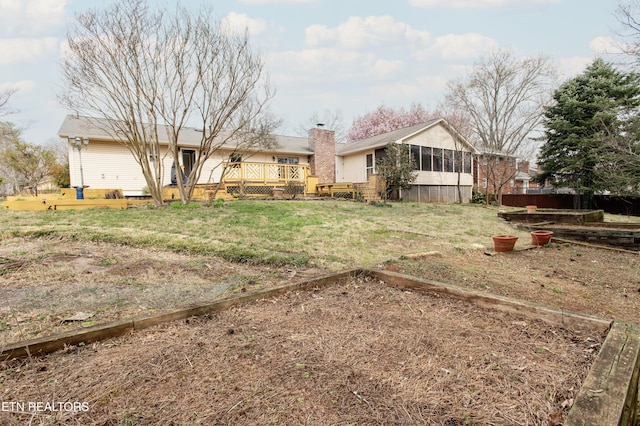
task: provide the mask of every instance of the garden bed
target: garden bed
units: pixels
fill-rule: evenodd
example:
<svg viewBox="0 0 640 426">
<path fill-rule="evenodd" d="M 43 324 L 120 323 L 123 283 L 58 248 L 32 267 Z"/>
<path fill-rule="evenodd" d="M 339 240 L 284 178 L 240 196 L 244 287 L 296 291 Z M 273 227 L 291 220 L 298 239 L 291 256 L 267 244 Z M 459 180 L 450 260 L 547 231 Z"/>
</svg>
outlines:
<svg viewBox="0 0 640 426">
<path fill-rule="evenodd" d="M 229 303 L 230 309 L 202 311 L 204 315 L 173 322 L 101 342 L 66 347 L 64 351 L 29 361 L 5 361 L 1 375 L 0 401 L 6 402 L 45 401 L 78 403 L 79 410 L 32 413 L 0 413 L 5 424 L 47 424 L 54 421 L 71 424 L 446 424 L 562 424 L 599 352 L 609 324 L 605 321 L 492 297 L 412 279 L 397 274 L 377 272 L 343 278 L 331 284 L 326 280 L 287 289 L 273 289 L 256 300 L 241 304 Z"/>
<path fill-rule="evenodd" d="M 498 212 L 498 216 L 508 221 L 520 223 L 530 223 L 551 222 L 561 224 L 572 224 L 577 225 L 586 223 L 603 222 L 604 218 L 604 210 L 580 210 L 546 209 L 538 209 L 534 212 L 530 214 L 527 210 L 505 211 Z"/>
</svg>

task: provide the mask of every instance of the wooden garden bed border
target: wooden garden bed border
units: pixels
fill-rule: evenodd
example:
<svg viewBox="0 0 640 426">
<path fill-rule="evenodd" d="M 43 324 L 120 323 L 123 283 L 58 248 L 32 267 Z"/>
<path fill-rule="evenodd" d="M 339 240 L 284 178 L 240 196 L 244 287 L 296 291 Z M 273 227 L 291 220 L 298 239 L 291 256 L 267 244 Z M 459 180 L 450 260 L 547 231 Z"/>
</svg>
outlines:
<svg viewBox="0 0 640 426">
<path fill-rule="evenodd" d="M 616 426 L 636 425 L 638 414 L 638 386 L 640 367 L 640 325 L 621 322 L 614 322 L 596 317 L 547 307 L 528 302 L 476 292 L 455 286 L 381 270 L 351 269 L 284 286 L 277 287 L 238 297 L 231 297 L 206 304 L 193 306 L 158 315 L 114 322 L 51 336 L 14 343 L 0 348 L 0 360 L 44 355 L 70 346 L 90 343 L 122 335 L 163 323 L 225 310 L 233 306 L 298 290 L 309 290 L 326 287 L 344 279 L 365 275 L 397 288 L 448 296 L 483 307 L 518 314 L 530 319 L 542 320 L 554 326 L 593 332 L 609 331 L 598 355 L 585 379 L 565 422 L 565 426 L 583 425 Z"/>
</svg>

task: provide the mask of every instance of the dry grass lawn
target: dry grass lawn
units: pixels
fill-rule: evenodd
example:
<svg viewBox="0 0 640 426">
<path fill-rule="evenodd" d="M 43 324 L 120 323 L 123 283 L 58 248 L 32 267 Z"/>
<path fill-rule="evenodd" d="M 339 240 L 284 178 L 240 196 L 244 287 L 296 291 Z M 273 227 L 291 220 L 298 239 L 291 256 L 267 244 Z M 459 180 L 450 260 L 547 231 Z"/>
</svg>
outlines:
<svg viewBox="0 0 640 426">
<path fill-rule="evenodd" d="M 46 413 L 34 417 L 0 411 L 0 424 L 97 424 L 101 425 L 192 424 L 560 424 L 601 342 L 602 335 L 589 336 L 431 296 L 390 289 L 379 283 L 352 281 L 324 290 L 261 301 L 214 316 L 171 324 L 37 359 L 4 363 L 0 372 L 0 402 L 40 401 L 87 402 L 90 411 Z M 231 295 L 299 281 L 322 273 L 359 266 L 380 267 L 458 286 L 608 318 L 640 323 L 640 268 L 638 254 L 557 242 L 546 248 L 528 249 L 528 233 L 515 230 L 498 219 L 496 207 L 400 204 L 385 208 L 340 201 L 238 201 L 219 208 L 134 209 L 125 211 L 0 212 L 0 344 L 132 316 L 146 315 Z M 491 234 L 513 233 L 520 237 L 516 252 L 491 256 Z M 78 311 L 93 315 L 82 323 L 60 323 Z"/>
</svg>

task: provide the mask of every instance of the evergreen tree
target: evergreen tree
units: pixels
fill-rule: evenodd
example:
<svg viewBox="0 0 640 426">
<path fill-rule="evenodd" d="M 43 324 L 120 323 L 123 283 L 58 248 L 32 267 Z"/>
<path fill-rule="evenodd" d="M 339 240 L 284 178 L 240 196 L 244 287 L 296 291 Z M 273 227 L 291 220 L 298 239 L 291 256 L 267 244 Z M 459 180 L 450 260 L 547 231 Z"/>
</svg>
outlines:
<svg viewBox="0 0 640 426">
<path fill-rule="evenodd" d="M 544 121 L 546 140 L 540 151 L 538 163 L 542 172 L 535 178 L 540 184 L 550 183 L 556 186 L 569 187 L 584 195 L 583 209 L 589 207 L 591 196 L 596 191 L 611 190 L 603 172 L 611 159 L 603 155 L 604 151 L 611 153 L 619 138 L 623 136 L 628 137 L 629 122 L 635 115 L 640 102 L 640 83 L 636 74 L 626 74 L 618 71 L 611 65 L 597 58 L 583 73 L 563 84 L 554 94 L 554 103 L 546 108 Z"/>
</svg>

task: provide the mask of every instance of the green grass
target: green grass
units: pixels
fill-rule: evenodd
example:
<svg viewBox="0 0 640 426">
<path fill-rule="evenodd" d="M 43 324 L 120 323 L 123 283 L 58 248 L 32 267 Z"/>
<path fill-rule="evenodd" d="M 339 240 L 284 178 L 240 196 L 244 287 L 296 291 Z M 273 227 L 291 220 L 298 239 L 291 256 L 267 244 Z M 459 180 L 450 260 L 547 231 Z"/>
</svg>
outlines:
<svg viewBox="0 0 640 426">
<path fill-rule="evenodd" d="M 359 266 L 368 267 L 407 254 L 467 247 L 473 244 L 492 245 L 491 236 L 495 234 L 512 233 L 528 239 L 528 233 L 514 230 L 497 218 L 497 208 L 479 205 L 457 205 L 393 203 L 390 208 L 380 208 L 362 203 L 342 201 L 272 201 L 238 200 L 216 208 L 203 206 L 169 207 L 157 209 L 135 208 L 124 210 L 97 209 L 93 210 L 26 212 L 4 210 L 0 212 L 0 239 L 15 236 L 44 237 L 63 237 L 80 240 L 98 241 L 142 247 L 152 247 L 195 254 L 216 255 L 235 262 L 280 266 L 289 265 L 297 267 L 312 266 L 334 270 Z"/>
</svg>

